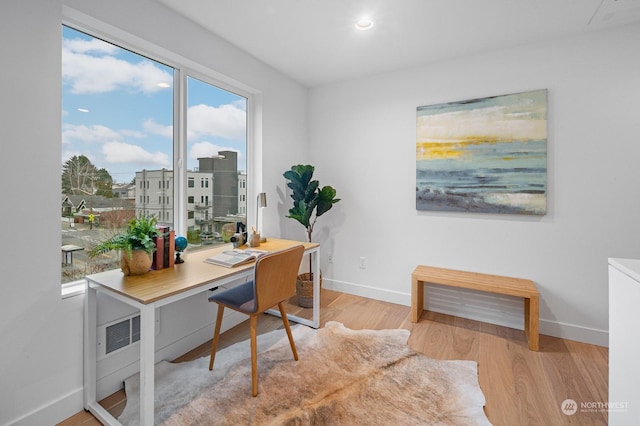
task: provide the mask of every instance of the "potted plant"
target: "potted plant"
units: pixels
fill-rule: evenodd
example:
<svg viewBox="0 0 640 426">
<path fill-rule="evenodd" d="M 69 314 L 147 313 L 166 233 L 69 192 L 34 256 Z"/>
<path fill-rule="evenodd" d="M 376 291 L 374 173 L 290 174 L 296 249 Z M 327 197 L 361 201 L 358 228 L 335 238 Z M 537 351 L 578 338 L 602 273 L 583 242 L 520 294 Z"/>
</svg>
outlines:
<svg viewBox="0 0 640 426">
<path fill-rule="evenodd" d="M 157 227 L 157 218 L 150 216 L 141 216 L 130 220 L 126 230 L 113 236 L 102 242 L 89 251 L 89 256 L 92 257 L 114 250 L 122 250 L 120 265 L 122 270 L 125 275 L 139 275 L 148 272 L 152 263 L 152 256 L 156 249 L 154 238 L 160 235 L 160 231 Z"/>
<path fill-rule="evenodd" d="M 293 207 L 289 209 L 288 217 L 296 220 L 305 227 L 309 242 L 312 242 L 312 234 L 317 219 L 332 208 L 334 204 L 340 201 L 336 196 L 336 190 L 330 186 L 320 187 L 319 182 L 312 179 L 315 167 L 311 165 L 294 165 L 282 175 L 289 181 L 287 185 L 292 191 Z M 313 303 L 313 280 L 312 261 L 309 257 L 309 273 L 300 275 L 297 283 L 298 303 L 304 307 L 311 307 Z"/>
</svg>

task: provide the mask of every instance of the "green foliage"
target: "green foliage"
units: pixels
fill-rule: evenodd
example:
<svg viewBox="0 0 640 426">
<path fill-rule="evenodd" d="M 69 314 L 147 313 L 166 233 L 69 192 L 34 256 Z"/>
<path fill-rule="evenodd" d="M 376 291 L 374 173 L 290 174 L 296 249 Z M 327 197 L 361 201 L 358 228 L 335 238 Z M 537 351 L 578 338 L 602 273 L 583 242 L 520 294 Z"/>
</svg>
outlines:
<svg viewBox="0 0 640 426">
<path fill-rule="evenodd" d="M 140 216 L 129 221 L 127 230 L 112 237 L 102 242 L 89 251 L 89 256 L 94 257 L 100 254 L 115 250 L 124 250 L 129 256 L 132 250 L 143 250 L 150 254 L 156 251 L 156 247 L 153 238 L 161 234 L 156 225 L 158 220 L 154 217 Z"/>
<path fill-rule="evenodd" d="M 336 191 L 333 187 L 329 186 L 320 187 L 319 182 L 312 179 L 314 171 L 314 166 L 310 165 L 293 165 L 290 170 L 286 171 L 283 175 L 288 181 L 287 185 L 292 191 L 293 206 L 289 211 L 288 217 L 296 220 L 306 228 L 308 237 L 310 243 L 312 239 L 313 228 L 318 217 L 330 210 L 334 204 L 340 201 L 336 196 Z"/>
<path fill-rule="evenodd" d="M 187 231 L 187 239 L 189 243 L 194 244 L 199 244 L 201 241 L 200 235 L 200 231 L 198 230 L 193 229 Z"/>
<path fill-rule="evenodd" d="M 71 157 L 63 164 L 62 177 L 62 192 L 66 194 L 79 195 L 101 195 L 107 197 L 113 197 L 112 189 L 113 179 L 105 168 L 97 169 L 85 155 Z"/>
</svg>

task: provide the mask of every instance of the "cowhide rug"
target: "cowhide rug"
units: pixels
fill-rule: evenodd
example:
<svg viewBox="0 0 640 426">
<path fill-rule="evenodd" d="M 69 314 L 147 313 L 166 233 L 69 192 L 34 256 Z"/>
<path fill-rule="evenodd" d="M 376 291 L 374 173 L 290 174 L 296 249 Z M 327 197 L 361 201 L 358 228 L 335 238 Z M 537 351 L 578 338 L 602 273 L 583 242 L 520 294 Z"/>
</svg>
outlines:
<svg viewBox="0 0 640 426">
<path fill-rule="evenodd" d="M 294 361 L 284 330 L 278 330 L 259 336 L 258 372 L 259 394 L 255 398 L 251 396 L 251 374 L 249 341 L 240 342 L 217 353 L 213 372 L 208 370 L 208 357 L 180 364 L 161 362 L 156 367 L 155 422 L 170 425 L 484 425 L 490 424 L 483 410 L 485 400 L 478 383 L 477 364 L 472 361 L 448 361 L 431 359 L 407 347 L 408 330 L 351 330 L 336 322 L 328 322 L 323 329 L 315 330 L 301 326 L 294 326 L 294 337 L 299 355 L 299 362 Z M 127 405 L 119 420 L 126 425 L 138 424 L 139 376 L 135 375 L 125 381 Z"/>
</svg>

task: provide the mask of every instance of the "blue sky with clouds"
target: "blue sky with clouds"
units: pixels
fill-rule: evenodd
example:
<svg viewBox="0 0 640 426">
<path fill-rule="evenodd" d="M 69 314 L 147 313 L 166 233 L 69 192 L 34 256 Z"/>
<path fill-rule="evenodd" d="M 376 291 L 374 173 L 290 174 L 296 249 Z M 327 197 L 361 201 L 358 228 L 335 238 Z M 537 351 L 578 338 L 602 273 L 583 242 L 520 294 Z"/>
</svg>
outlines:
<svg viewBox="0 0 640 426">
<path fill-rule="evenodd" d="M 167 66 L 63 26 L 62 73 L 63 77 L 62 94 L 62 163 L 75 155 L 86 155 L 97 168 L 106 168 L 117 183 L 130 182 L 138 170 L 172 169 L 173 147 L 173 69 Z M 246 170 L 246 99 L 193 78 L 188 78 L 187 145 L 187 168 L 197 167 L 197 158 L 216 155 L 219 150 L 233 150 L 239 153 L 238 170 Z"/>
</svg>

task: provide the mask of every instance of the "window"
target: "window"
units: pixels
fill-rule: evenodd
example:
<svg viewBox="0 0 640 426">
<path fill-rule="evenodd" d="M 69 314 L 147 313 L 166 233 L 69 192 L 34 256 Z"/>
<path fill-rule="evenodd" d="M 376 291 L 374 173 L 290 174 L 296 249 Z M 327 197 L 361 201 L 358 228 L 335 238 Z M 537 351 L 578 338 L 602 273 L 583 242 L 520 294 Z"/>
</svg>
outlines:
<svg viewBox="0 0 640 426">
<path fill-rule="evenodd" d="M 197 206 L 193 220 L 187 220 L 188 229 L 199 235 L 221 235 L 219 242 L 227 241 L 235 231 L 235 222 L 246 221 L 246 214 L 242 211 L 238 200 L 239 184 L 238 173 L 246 174 L 247 108 L 247 99 L 243 97 L 210 84 L 200 79 L 189 76 L 187 80 L 187 102 L 188 106 L 187 135 L 187 154 L 189 161 L 187 173 L 192 175 L 188 179 L 200 177 L 201 204 Z M 203 121 L 195 121 L 195 117 L 200 117 Z"/>
<path fill-rule="evenodd" d="M 123 229 L 131 218 L 141 215 L 155 216 L 160 224 L 169 226 L 188 238 L 190 251 L 203 247 L 201 235 L 222 235 L 215 243 L 228 242 L 227 225 L 246 220 L 246 206 L 238 206 L 238 173 L 246 174 L 247 132 L 247 98 L 218 87 L 200 69 L 198 76 L 178 63 L 168 65 L 155 60 L 149 55 L 142 55 L 63 25 L 62 60 L 62 211 L 61 244 L 81 247 L 74 254 L 72 263 L 63 261 L 61 283 L 71 282 L 98 271 L 119 268 L 119 253 L 109 253 L 91 258 L 87 255 L 93 246 Z M 187 97 L 185 117 L 187 140 L 174 140 L 174 134 L 183 134 L 174 127 L 174 95 L 180 90 L 185 90 Z M 181 151 L 187 160 L 184 166 L 186 181 L 174 178 L 174 152 Z M 177 199 L 188 200 L 186 211 L 174 212 Z M 195 187 L 196 178 L 202 182 L 200 188 Z M 203 202 L 199 205 L 193 202 L 198 198 Z"/>
</svg>

